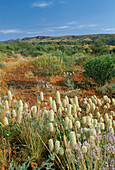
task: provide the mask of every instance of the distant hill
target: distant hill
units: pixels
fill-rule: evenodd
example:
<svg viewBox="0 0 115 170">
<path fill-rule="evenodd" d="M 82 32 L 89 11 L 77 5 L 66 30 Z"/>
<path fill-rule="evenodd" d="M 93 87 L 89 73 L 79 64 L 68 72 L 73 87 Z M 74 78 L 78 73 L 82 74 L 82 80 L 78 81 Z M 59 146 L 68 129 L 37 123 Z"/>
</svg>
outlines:
<svg viewBox="0 0 115 170">
<path fill-rule="evenodd" d="M 90 44 L 98 40 L 102 40 L 105 39 L 106 44 L 109 45 L 114 45 L 115 47 L 115 34 L 95 34 L 91 35 L 91 34 L 89 35 L 76 35 L 60 36 L 58 37 L 44 36 L 28 37 L 24 38 L 21 40 L 20 39 L 14 40 L 5 41 L 5 43 L 11 43 L 21 41 L 24 41 L 34 43 L 32 42 L 37 43 L 45 42 L 44 43 L 56 42 L 60 42 L 64 43 L 73 42 L 83 43 Z"/>
</svg>

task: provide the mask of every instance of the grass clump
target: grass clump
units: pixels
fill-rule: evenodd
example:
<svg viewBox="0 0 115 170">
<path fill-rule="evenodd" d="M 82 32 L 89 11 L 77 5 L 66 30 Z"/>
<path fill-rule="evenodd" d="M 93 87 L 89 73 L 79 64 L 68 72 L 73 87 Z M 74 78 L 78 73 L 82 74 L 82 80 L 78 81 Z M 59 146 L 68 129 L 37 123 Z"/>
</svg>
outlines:
<svg viewBox="0 0 115 170">
<path fill-rule="evenodd" d="M 53 56 L 39 56 L 41 57 L 37 57 L 35 60 L 34 59 L 31 63 L 34 69 L 40 72 L 42 76 L 43 75 L 48 75 L 46 76 L 57 75 L 62 74 L 65 68 L 65 64 L 62 58 L 61 60 L 59 57 Z"/>
</svg>

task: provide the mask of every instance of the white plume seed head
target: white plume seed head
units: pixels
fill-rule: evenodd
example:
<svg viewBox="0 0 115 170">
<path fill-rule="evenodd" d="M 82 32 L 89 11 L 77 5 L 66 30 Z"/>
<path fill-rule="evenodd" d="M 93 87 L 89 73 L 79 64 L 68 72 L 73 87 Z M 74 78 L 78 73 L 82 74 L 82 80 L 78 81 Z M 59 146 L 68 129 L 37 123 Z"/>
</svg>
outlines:
<svg viewBox="0 0 115 170">
<path fill-rule="evenodd" d="M 82 124 L 85 125 L 86 123 L 86 117 L 82 117 Z"/>
<path fill-rule="evenodd" d="M 72 109 L 72 111 L 75 115 L 76 111 L 76 106 L 73 102 Z"/>
<path fill-rule="evenodd" d="M 115 108 L 115 99 L 113 97 L 112 100 L 112 104 Z"/>
<path fill-rule="evenodd" d="M 52 107 L 52 97 L 49 97 L 49 106 Z"/>
<path fill-rule="evenodd" d="M 25 110 L 26 109 L 28 109 L 28 104 L 26 102 L 24 105 Z"/>
<path fill-rule="evenodd" d="M 83 129 L 84 133 L 87 133 L 87 128 L 86 127 Z"/>
<path fill-rule="evenodd" d="M 105 124 L 104 123 L 100 123 L 100 129 L 103 130 L 105 129 Z"/>
<path fill-rule="evenodd" d="M 65 117 L 64 125 L 65 129 L 68 129 L 69 118 L 67 117 Z"/>
<path fill-rule="evenodd" d="M 77 121 L 75 122 L 75 126 L 78 130 L 79 129 L 81 125 L 79 121 Z"/>
<path fill-rule="evenodd" d="M 76 141 L 76 136 L 74 131 L 71 131 L 70 134 L 70 145 L 72 149 L 75 149 Z"/>
<path fill-rule="evenodd" d="M 90 130 L 90 132 L 91 136 L 95 136 L 96 134 L 96 130 L 94 128 Z"/>
<path fill-rule="evenodd" d="M 91 124 L 91 120 L 90 116 L 87 116 L 86 121 L 87 125 L 90 126 Z"/>
<path fill-rule="evenodd" d="M 88 102 L 90 105 L 91 107 L 92 105 L 92 101 L 90 97 L 88 100 Z"/>
<path fill-rule="evenodd" d="M 54 148 L 54 146 L 53 139 L 50 139 L 49 142 L 49 148 L 50 152 L 53 152 Z"/>
<path fill-rule="evenodd" d="M 108 102 L 106 105 L 108 109 L 110 108 L 110 104 Z"/>
<path fill-rule="evenodd" d="M 93 142 L 94 143 L 95 138 L 93 137 L 95 136 L 90 136 L 90 142 Z"/>
<path fill-rule="evenodd" d="M 49 131 L 52 132 L 54 131 L 53 123 L 50 122 L 49 125 Z"/>
<path fill-rule="evenodd" d="M 62 109 L 63 108 L 59 107 L 58 112 L 58 113 L 61 118 L 62 114 Z"/>
<path fill-rule="evenodd" d="M 59 152 L 60 148 L 60 141 L 56 140 L 55 145 L 55 151 L 58 152 Z"/>
<path fill-rule="evenodd" d="M 98 111 L 96 114 L 97 119 L 98 118 L 100 117 L 100 113 Z"/>
<path fill-rule="evenodd" d="M 12 114 L 15 119 L 17 115 L 15 110 L 13 110 L 12 113 Z"/>
<path fill-rule="evenodd" d="M 70 103 L 67 108 L 67 115 L 71 115 L 72 105 Z"/>
<path fill-rule="evenodd" d="M 18 102 L 19 107 L 23 107 L 23 103 L 22 100 L 19 100 L 19 104 Z"/>
<path fill-rule="evenodd" d="M 8 110 L 9 110 L 9 104 L 7 100 L 5 100 L 5 109 Z"/>
<path fill-rule="evenodd" d="M 12 100 L 12 96 L 11 91 L 8 90 L 8 100 L 12 101 L 10 100 Z"/>
<path fill-rule="evenodd" d="M 58 90 L 56 93 L 56 102 L 59 104 L 61 100 L 60 99 L 60 92 Z"/>
<path fill-rule="evenodd" d="M 62 105 L 65 109 L 67 103 L 65 98 L 64 100 L 63 98 Z"/>
<path fill-rule="evenodd" d="M 102 104 L 102 103 L 100 99 L 97 99 L 97 103 L 100 108 Z"/>
<path fill-rule="evenodd" d="M 67 107 L 69 104 L 69 100 L 68 96 L 65 96 L 66 103 Z"/>
<path fill-rule="evenodd" d="M 50 110 L 49 115 L 49 119 L 50 121 L 54 121 L 54 111 L 52 110 Z"/>
<path fill-rule="evenodd" d="M 90 104 L 88 103 L 86 107 L 86 113 L 89 113 L 90 111 Z"/>
<path fill-rule="evenodd" d="M 9 124 L 8 119 L 7 117 L 4 117 L 3 122 L 4 126 L 7 126 Z"/>
<path fill-rule="evenodd" d="M 100 122 L 104 122 L 104 120 L 101 116 L 100 118 Z"/>
<path fill-rule="evenodd" d="M 57 112 L 57 109 L 55 100 L 53 100 L 52 103 L 52 108 L 54 112 Z"/>
<path fill-rule="evenodd" d="M 72 121 L 73 120 L 69 120 L 68 124 L 68 128 L 71 129 L 72 129 L 73 126 Z"/>
<path fill-rule="evenodd" d="M 22 112 L 19 111 L 17 117 L 17 123 L 19 123 L 20 125 L 22 117 Z"/>
<path fill-rule="evenodd" d="M 104 116 L 105 122 L 108 122 L 109 118 L 108 114 L 106 113 Z"/>
<path fill-rule="evenodd" d="M 87 153 L 87 146 L 82 146 L 82 150 L 83 154 Z"/>
<path fill-rule="evenodd" d="M 44 96 L 43 92 L 40 92 L 40 100 L 43 101 L 44 100 Z"/>
</svg>

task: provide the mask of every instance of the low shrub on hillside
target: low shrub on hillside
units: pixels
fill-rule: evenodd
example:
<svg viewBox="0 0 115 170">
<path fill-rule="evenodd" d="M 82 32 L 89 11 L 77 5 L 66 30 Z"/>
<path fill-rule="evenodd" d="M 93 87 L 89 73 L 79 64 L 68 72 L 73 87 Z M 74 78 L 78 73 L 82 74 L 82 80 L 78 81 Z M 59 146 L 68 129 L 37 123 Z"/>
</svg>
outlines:
<svg viewBox="0 0 115 170">
<path fill-rule="evenodd" d="M 84 72 L 87 77 L 88 75 L 88 77 L 93 79 L 96 83 L 104 85 L 108 80 L 115 76 L 115 56 L 108 55 L 106 56 L 91 58 L 91 59 L 86 61 L 83 66 L 84 66 L 85 72 Z"/>
</svg>

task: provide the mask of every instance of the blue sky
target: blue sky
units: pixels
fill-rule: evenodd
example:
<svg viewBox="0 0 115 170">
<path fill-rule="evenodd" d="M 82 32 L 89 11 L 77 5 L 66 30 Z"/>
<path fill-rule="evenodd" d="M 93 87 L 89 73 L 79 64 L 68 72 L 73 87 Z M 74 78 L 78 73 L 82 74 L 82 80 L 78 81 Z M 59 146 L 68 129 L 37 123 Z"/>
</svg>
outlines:
<svg viewBox="0 0 115 170">
<path fill-rule="evenodd" d="M 42 36 L 42 35 L 49 36 L 76 35 L 91 34 L 103 34 L 108 33 L 115 34 L 115 0 L 0 0 L 0 41 L 4 41 L 4 40 L 21 38 L 25 37 Z"/>
</svg>

